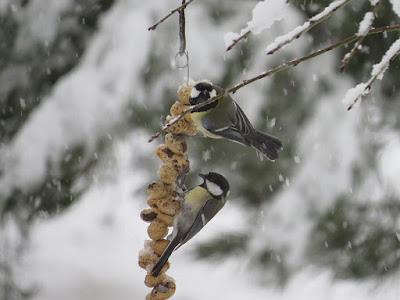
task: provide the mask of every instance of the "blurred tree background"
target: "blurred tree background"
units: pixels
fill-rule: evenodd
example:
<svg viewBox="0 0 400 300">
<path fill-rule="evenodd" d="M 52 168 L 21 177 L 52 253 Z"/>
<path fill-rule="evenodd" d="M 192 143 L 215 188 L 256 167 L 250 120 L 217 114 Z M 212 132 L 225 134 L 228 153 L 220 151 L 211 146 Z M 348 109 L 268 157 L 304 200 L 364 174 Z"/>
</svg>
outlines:
<svg viewBox="0 0 400 300">
<path fill-rule="evenodd" d="M 247 225 L 202 244 L 196 250 L 196 258 L 220 261 L 230 255 L 248 259 L 249 268 L 264 274 L 265 281 L 283 286 L 294 272 L 304 266 L 311 265 L 332 270 L 338 278 L 373 278 L 398 271 L 400 262 L 399 194 L 386 182 L 382 162 L 382 154 L 393 139 L 398 139 L 400 107 L 396 101 L 399 97 L 400 59 L 396 58 L 386 72 L 383 80 L 375 83 L 370 93 L 355 112 L 346 112 L 341 100 L 348 88 L 369 79 L 372 65 L 378 62 L 398 36 L 398 32 L 366 36 L 362 46 L 343 73 L 339 73 L 340 61 L 353 45 L 341 48 L 243 88 L 233 96 L 258 129 L 276 136 L 283 141 L 284 147 L 277 162 L 261 161 L 254 151 L 229 142 L 195 137 L 190 140 L 190 156 L 193 172 L 213 170 L 226 174 L 232 186 L 231 201 L 241 209 Z M 29 120 L 35 112 L 41 110 L 60 80 L 72 76 L 99 30 L 99 21 L 113 10 L 118 12 L 118 1 L 107 0 L 61 1 L 46 12 L 45 1 L 11 0 L 0 4 L 0 222 L 1 229 L 0 260 L 0 292 L 5 299 L 29 298 L 29 292 L 19 288 L 13 279 L 13 265 L 27 248 L 30 229 L 38 218 L 56 218 L 70 208 L 91 185 L 91 176 L 98 165 L 110 161 L 110 150 L 115 140 L 127 138 L 130 132 L 145 131 L 149 136 L 158 130 L 176 96 L 177 87 L 182 83 L 182 74 L 173 69 L 170 62 L 177 52 L 177 20 L 163 23 L 155 32 L 150 32 L 145 62 L 137 69 L 139 90 L 132 89 L 125 97 L 118 120 L 92 138 L 94 143 L 89 144 L 84 138 L 70 143 L 58 156 L 47 158 L 45 176 L 39 176 L 30 186 L 20 186 L 18 177 L 9 177 L 20 154 L 12 152 L 21 132 L 30 126 Z M 187 29 L 191 74 L 194 79 L 206 78 L 227 89 L 242 80 L 272 68 L 289 59 L 300 57 L 353 35 L 366 12 L 373 10 L 369 1 L 353 1 L 297 41 L 270 57 L 265 55 L 264 49 L 275 37 L 285 33 L 324 9 L 332 1 L 322 0 L 291 1 L 291 20 L 279 23 L 267 32 L 250 36 L 228 53 L 224 53 L 223 34 L 229 31 L 239 31 L 250 19 L 256 1 L 207 1 L 196 1 L 187 8 Z M 395 14 L 389 1 L 381 1 L 374 27 L 399 24 L 399 16 Z M 138 152 L 134 165 L 139 171 L 155 176 L 155 161 L 148 154 Z M 171 1 L 161 9 L 149 5 L 153 22 L 157 20 L 175 4 Z M 140 11 L 145 5 L 133 0 L 130 9 Z M 10 228 L 18 228 L 19 239 L 10 238 Z M 27 146 L 24 151 L 35 151 L 36 144 Z M 136 40 L 135 28 L 128 28 Z M 99 57 L 93 64 L 101 64 L 103 57 Z M 142 24 L 142 31 L 152 24 Z M 195 184 L 190 177 L 187 186 Z M 142 200 L 146 197 L 143 185 Z M 40 26 L 50 27 L 42 31 Z M 142 47 L 139 39 L 136 47 Z"/>
</svg>

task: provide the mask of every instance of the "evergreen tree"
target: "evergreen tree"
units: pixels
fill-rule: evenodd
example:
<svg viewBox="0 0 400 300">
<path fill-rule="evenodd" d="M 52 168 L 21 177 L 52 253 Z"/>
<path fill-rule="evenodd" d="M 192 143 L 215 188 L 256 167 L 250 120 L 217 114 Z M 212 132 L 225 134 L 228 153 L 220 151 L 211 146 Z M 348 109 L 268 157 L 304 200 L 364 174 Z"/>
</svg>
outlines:
<svg viewBox="0 0 400 300">
<path fill-rule="evenodd" d="M 229 142 L 195 137 L 190 139 L 192 172 L 218 171 L 226 175 L 232 186 L 231 201 L 242 209 L 246 225 L 200 245 L 196 251 L 197 258 L 221 260 L 231 255 L 241 257 L 263 274 L 266 281 L 284 285 L 296 271 L 310 264 L 319 268 L 332 270 L 337 277 L 362 279 L 391 274 L 399 269 L 398 192 L 383 179 L 386 175 L 381 155 L 394 139 L 398 139 L 399 114 L 397 81 L 400 77 L 399 58 L 393 60 L 382 81 L 377 81 L 359 107 L 347 113 L 341 101 L 348 89 L 370 78 L 371 69 L 398 38 L 398 32 L 384 32 L 364 37 L 362 45 L 341 74 L 340 70 L 341 60 L 354 44 L 334 50 L 286 70 L 248 85 L 232 95 L 252 121 L 255 128 L 281 138 L 284 148 L 276 162 L 260 161 L 254 150 Z M 151 10 L 138 0 L 130 4 L 110 0 L 64 1 L 53 3 L 46 14 L 47 1 L 7 1 L 0 5 L 0 211 L 1 238 L 0 253 L 18 253 L 28 236 L 31 226 L 37 218 L 57 217 L 68 210 L 92 184 L 90 176 L 110 159 L 113 144 L 128 137 L 130 133 L 144 131 L 150 136 L 160 128 L 176 95 L 176 89 L 182 82 L 182 74 L 172 70 L 170 62 L 177 52 L 177 21 L 166 21 L 153 32 L 146 33 L 146 41 L 141 42 L 143 28 L 131 28 L 135 46 L 146 48 L 145 60 L 132 67 L 132 78 L 119 77 L 118 69 L 124 67 L 112 60 L 112 38 L 95 39 L 102 27 L 125 9 L 153 15 L 154 22 L 169 8 L 167 4 Z M 192 2 L 186 9 L 187 37 L 191 76 L 195 79 L 207 78 L 217 85 L 227 88 L 289 60 L 301 57 L 338 42 L 356 33 L 365 13 L 374 10 L 369 1 L 352 1 L 292 43 L 271 56 L 266 56 L 265 47 L 273 40 L 322 11 L 332 1 L 318 0 L 290 3 L 290 16 L 257 35 L 250 35 L 227 53 L 222 40 L 223 35 L 230 31 L 240 31 L 250 19 L 255 1 L 207 1 Z M 105 62 L 116 66 L 99 70 L 108 72 L 101 83 L 93 83 L 93 89 L 98 89 L 99 107 L 93 106 L 93 129 L 82 128 L 82 133 L 71 139 L 68 129 L 74 121 L 70 114 L 63 133 L 46 133 L 46 124 L 42 126 L 44 137 L 48 134 L 62 146 L 47 151 L 43 173 L 32 175 L 24 157 L 30 152 L 41 152 L 40 140 L 25 145 L 22 140 L 29 132 L 33 120 L 38 120 L 50 102 L 57 103 L 57 97 L 79 87 L 64 82 L 78 76 L 76 70 L 85 63 L 92 66 L 101 66 Z M 0 294 L 7 299 L 18 299 L 31 294 L 13 281 L 13 265 L 18 263 L 19 255 L 0 255 Z M 399 24 L 399 18 L 389 1 L 381 1 L 373 24 L 375 28 Z M 137 172 L 150 173 L 154 163 L 148 153 L 137 152 Z M 19 237 L 11 241 L 10 230 L 17 223 Z M 90 83 L 97 81 L 80 74 L 76 82 L 84 78 Z M 121 81 L 132 88 L 121 87 L 116 83 Z M 82 91 L 82 107 L 86 101 L 86 94 Z M 80 117 L 78 107 L 70 109 Z M 110 113 L 97 114 L 97 108 Z M 188 177 L 188 187 L 195 184 Z M 58 93 L 57 86 L 65 87 Z"/>
</svg>

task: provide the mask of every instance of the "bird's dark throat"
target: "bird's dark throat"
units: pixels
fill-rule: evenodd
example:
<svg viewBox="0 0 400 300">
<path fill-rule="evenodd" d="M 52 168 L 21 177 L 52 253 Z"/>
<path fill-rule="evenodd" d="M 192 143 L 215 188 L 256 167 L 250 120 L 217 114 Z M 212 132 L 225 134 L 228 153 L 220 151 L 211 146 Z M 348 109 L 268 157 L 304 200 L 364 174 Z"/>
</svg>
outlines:
<svg viewBox="0 0 400 300">
<path fill-rule="evenodd" d="M 217 106 L 219 100 L 216 100 L 212 102 L 195 110 L 192 111 L 194 112 L 202 112 L 207 111 Z"/>
</svg>

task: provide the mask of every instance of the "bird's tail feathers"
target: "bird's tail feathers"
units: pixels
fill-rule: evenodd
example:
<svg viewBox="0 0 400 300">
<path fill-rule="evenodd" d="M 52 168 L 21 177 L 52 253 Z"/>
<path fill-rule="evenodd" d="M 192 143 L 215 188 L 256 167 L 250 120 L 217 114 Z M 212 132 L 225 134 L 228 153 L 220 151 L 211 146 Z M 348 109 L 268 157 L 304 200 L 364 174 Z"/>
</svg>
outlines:
<svg viewBox="0 0 400 300">
<path fill-rule="evenodd" d="M 251 140 L 251 146 L 255 148 L 259 151 L 269 159 L 273 161 L 274 161 L 279 158 L 278 153 L 279 150 L 282 150 L 282 143 L 276 138 L 263 133 L 257 130 L 255 130 L 255 138 Z"/>
<path fill-rule="evenodd" d="M 176 247 L 178 243 L 176 240 L 172 240 L 161 256 L 160 258 L 154 266 L 151 272 L 152 276 L 157 277 L 160 273 L 162 269 L 167 262 L 172 253 Z"/>
</svg>

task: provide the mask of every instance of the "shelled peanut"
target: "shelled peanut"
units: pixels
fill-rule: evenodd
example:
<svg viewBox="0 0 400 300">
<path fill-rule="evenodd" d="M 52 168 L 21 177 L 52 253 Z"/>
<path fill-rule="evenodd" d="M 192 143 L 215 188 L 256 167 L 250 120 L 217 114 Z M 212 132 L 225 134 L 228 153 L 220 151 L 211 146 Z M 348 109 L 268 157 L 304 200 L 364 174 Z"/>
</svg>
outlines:
<svg viewBox="0 0 400 300">
<path fill-rule="evenodd" d="M 175 293 L 176 287 L 174 279 L 164 274 L 169 267 L 169 262 L 165 265 L 158 277 L 152 276 L 150 272 L 152 268 L 167 247 L 170 242 L 164 238 L 168 233 L 168 227 L 173 226 L 173 218 L 180 208 L 180 203 L 177 198 L 177 194 L 174 189 L 174 185 L 178 177 L 185 170 L 189 171 L 189 161 L 186 155 L 188 149 L 188 145 L 184 136 L 192 136 L 197 134 L 198 130 L 191 119 L 190 114 L 187 114 L 179 121 L 167 129 L 169 133 L 165 137 L 165 143 L 158 146 L 155 152 L 156 156 L 164 163 L 159 169 L 157 173 L 161 181 L 154 182 L 149 185 L 147 189 L 149 196 L 147 202 L 150 208 L 143 210 L 140 215 L 143 221 L 150 223 L 147 231 L 151 240 L 146 241 L 144 249 L 139 254 L 139 266 L 149 271 L 145 279 L 145 285 L 154 289 L 146 296 L 146 300 L 162 300 L 170 298 Z M 182 85 L 178 91 L 178 97 L 181 102 L 175 102 L 170 109 L 171 116 L 166 117 L 166 122 L 181 115 L 189 106 L 189 96 L 193 85 Z"/>
</svg>

